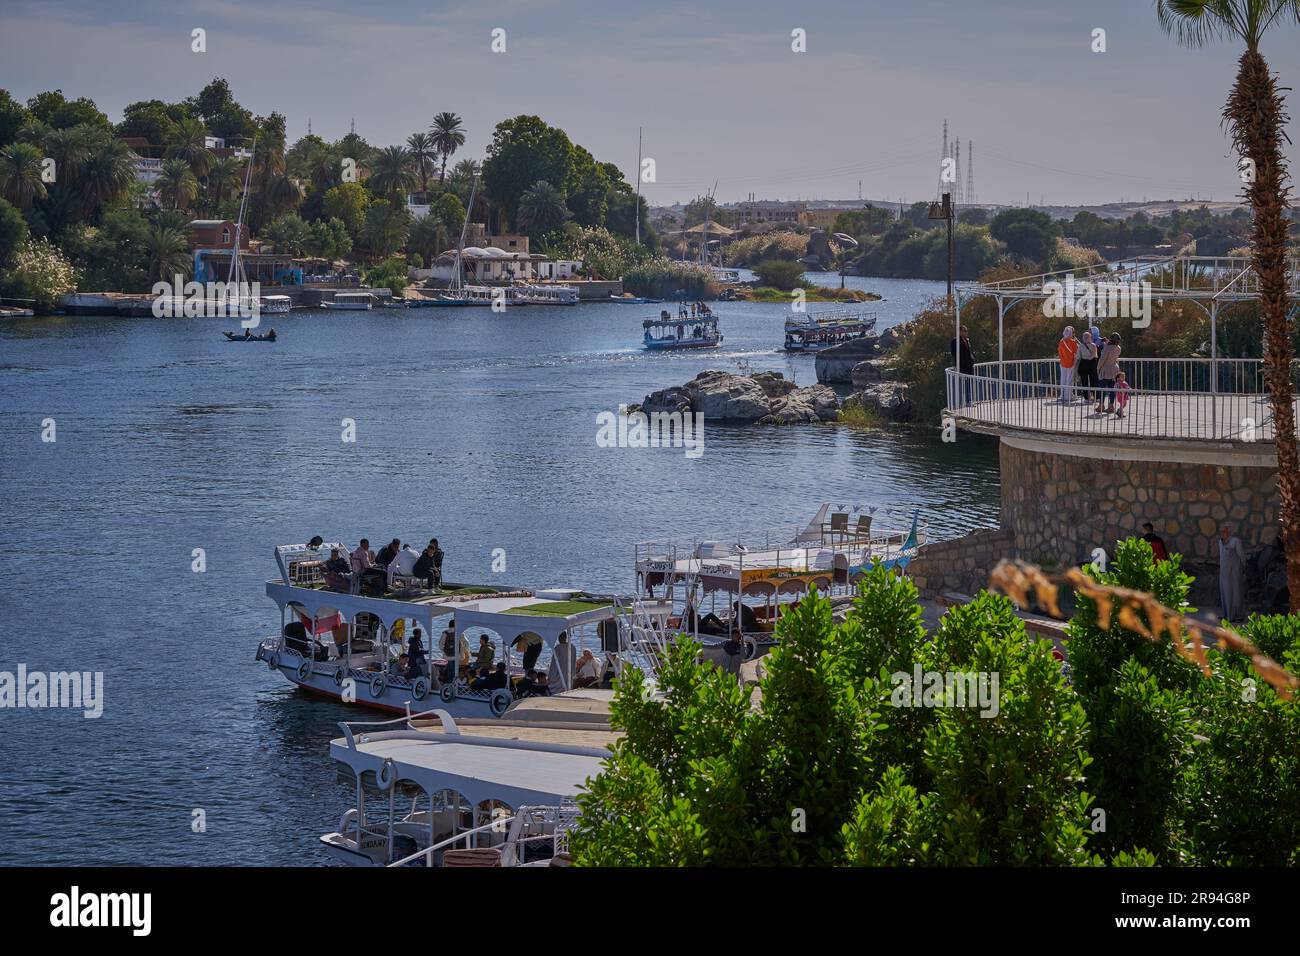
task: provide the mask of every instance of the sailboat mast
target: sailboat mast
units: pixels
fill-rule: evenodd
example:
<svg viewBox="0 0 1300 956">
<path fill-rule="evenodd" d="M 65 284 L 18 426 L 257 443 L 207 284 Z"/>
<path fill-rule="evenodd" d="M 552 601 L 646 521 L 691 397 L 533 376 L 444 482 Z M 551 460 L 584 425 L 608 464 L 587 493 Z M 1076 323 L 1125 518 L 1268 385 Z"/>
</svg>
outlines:
<svg viewBox="0 0 1300 956">
<path fill-rule="evenodd" d="M 227 284 L 237 281 L 243 283 L 243 276 L 242 265 L 240 261 L 240 250 L 242 242 L 242 228 L 246 209 L 252 169 L 254 161 L 257 140 L 255 135 L 246 168 L 245 178 L 234 238 L 234 244 L 228 273 Z"/>
<path fill-rule="evenodd" d="M 452 286 L 453 290 L 459 291 L 463 287 L 462 272 L 462 254 L 468 223 L 472 213 L 477 182 L 477 174 L 472 181 L 471 191 L 465 217 L 458 243 L 456 258 L 456 268 Z"/>
</svg>

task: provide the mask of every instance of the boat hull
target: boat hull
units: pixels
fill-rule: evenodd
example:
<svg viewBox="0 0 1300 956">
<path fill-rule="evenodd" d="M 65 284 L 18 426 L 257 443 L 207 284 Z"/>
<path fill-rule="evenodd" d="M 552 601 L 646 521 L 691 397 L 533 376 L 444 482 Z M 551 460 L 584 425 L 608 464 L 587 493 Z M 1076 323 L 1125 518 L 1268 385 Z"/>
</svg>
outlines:
<svg viewBox="0 0 1300 956">
<path fill-rule="evenodd" d="M 722 342 L 721 337 L 716 341 L 688 341 L 684 340 L 679 342 L 644 342 L 644 349 L 655 351 L 675 351 L 717 348 L 721 346 Z"/>
</svg>

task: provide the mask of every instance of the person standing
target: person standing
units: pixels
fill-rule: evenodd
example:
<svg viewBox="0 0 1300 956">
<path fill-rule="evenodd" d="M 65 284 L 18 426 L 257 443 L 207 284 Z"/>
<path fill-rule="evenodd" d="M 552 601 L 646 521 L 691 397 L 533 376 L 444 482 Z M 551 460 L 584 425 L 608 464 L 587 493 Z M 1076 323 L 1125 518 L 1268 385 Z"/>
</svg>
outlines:
<svg viewBox="0 0 1300 956">
<path fill-rule="evenodd" d="M 349 554 L 352 571 L 351 589 L 353 594 L 360 594 L 363 575 L 373 566 L 374 557 L 369 548 L 369 540 L 363 538 L 356 549 Z"/>
<path fill-rule="evenodd" d="M 1099 380 L 1097 372 L 1100 353 L 1090 330 L 1079 338 L 1078 366 L 1076 380 L 1084 400 L 1089 401 L 1096 397 L 1096 391 Z"/>
<path fill-rule="evenodd" d="M 1069 404 L 1072 400 L 1073 394 L 1072 390 L 1075 377 L 1077 358 L 1079 350 L 1079 343 L 1075 336 L 1075 329 L 1071 326 L 1066 326 L 1058 346 L 1058 358 L 1060 370 L 1060 381 L 1061 391 L 1059 400 L 1060 404 Z"/>
<path fill-rule="evenodd" d="M 954 357 L 957 369 L 961 376 L 974 376 L 973 352 L 969 337 L 969 331 L 967 326 L 963 325 L 960 329 L 960 337 L 951 341 L 950 350 Z M 960 394 L 963 405 L 969 403 L 971 399 L 971 379 L 961 378 Z"/>
<path fill-rule="evenodd" d="M 1119 333 L 1113 333 L 1104 347 L 1099 358 L 1098 370 L 1099 382 L 1101 390 L 1095 411 L 1099 413 L 1113 413 L 1115 409 L 1115 399 L 1114 384 L 1119 371 L 1119 361 L 1122 351 Z M 1103 410 L 1103 404 L 1108 405 Z"/>
<path fill-rule="evenodd" d="M 547 683 L 550 694 L 555 695 L 562 693 L 572 688 L 576 661 L 576 649 L 568 640 L 567 632 L 562 632 L 558 635 L 557 642 L 552 649 L 552 655 L 547 676 Z"/>
<path fill-rule="evenodd" d="M 1147 541 L 1153 552 L 1155 562 L 1158 563 L 1168 559 L 1168 552 L 1163 538 L 1156 534 L 1152 523 L 1147 522 L 1142 525 L 1144 531 L 1143 540 Z"/>
<path fill-rule="evenodd" d="M 1244 617 L 1244 572 L 1246 559 L 1241 539 L 1235 535 L 1235 527 L 1229 523 L 1221 527 L 1218 545 L 1220 566 L 1220 596 L 1223 618 L 1229 621 L 1238 621 Z"/>
</svg>

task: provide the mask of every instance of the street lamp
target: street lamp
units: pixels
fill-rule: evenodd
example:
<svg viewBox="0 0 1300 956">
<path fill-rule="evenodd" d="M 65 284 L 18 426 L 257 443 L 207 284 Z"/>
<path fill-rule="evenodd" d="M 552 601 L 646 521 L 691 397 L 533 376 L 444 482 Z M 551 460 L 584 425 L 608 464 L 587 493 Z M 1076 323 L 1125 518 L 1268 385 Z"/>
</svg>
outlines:
<svg viewBox="0 0 1300 956">
<path fill-rule="evenodd" d="M 946 220 L 947 224 L 947 297 L 950 308 L 953 302 L 954 235 L 954 206 L 949 192 L 944 192 L 942 196 L 942 201 L 929 203 L 928 218 L 932 220 Z"/>
</svg>

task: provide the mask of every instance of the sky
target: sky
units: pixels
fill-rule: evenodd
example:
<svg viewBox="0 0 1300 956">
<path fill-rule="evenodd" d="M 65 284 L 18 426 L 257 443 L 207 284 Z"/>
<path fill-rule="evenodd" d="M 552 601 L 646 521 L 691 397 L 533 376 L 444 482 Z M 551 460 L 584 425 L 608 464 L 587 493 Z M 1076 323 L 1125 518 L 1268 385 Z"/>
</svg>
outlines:
<svg viewBox="0 0 1300 956">
<path fill-rule="evenodd" d="M 275 109 L 287 117 L 290 142 L 307 131 L 335 140 L 355 127 L 373 146 L 400 142 L 446 109 L 463 117 L 468 141 L 455 158 L 482 158 L 496 122 L 521 113 L 536 114 L 633 178 L 639 128 L 656 177 L 642 189 L 652 205 L 684 201 L 715 188 L 716 199 L 846 199 L 865 198 L 912 201 L 933 198 L 938 178 L 943 120 L 963 143 L 963 183 L 968 139 L 973 142 L 976 199 L 985 203 L 1065 205 L 1148 199 L 1235 199 L 1240 191 L 1238 168 L 1219 118 L 1242 48 L 1230 40 L 1189 51 L 1161 31 L 1149 0 L 908 0 L 888 4 L 867 0 L 689 0 L 530 0 L 389 2 L 268 0 L 0 0 L 0 86 L 21 100 L 55 87 L 71 98 L 88 96 L 116 122 L 125 104 L 144 99 L 180 100 L 223 75 L 240 103 L 261 116 Z M 1262 50 L 1284 86 L 1300 87 L 1300 26 L 1279 25 Z M 206 53 L 191 50 L 194 29 L 206 32 Z M 505 52 L 491 49 L 496 29 L 504 30 Z M 1105 52 L 1092 52 L 1097 29 L 1105 31 Z M 803 31 L 805 52 L 794 52 L 795 30 Z"/>
</svg>

